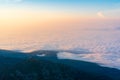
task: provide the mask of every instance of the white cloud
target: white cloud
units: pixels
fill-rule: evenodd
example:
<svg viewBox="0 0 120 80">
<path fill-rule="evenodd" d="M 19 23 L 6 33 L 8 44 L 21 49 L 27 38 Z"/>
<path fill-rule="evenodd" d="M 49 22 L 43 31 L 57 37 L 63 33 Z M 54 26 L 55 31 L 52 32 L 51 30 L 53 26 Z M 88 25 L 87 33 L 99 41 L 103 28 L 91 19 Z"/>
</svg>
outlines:
<svg viewBox="0 0 120 80">
<path fill-rule="evenodd" d="M 99 53 L 85 54 L 77 54 L 71 53 L 61 52 L 63 53 L 58 53 L 57 55 L 58 59 L 69 59 L 74 60 L 78 60 L 82 61 L 80 60 L 85 61 L 92 62 L 100 64 L 102 66 L 110 67 L 120 69 L 120 65 L 119 61 L 120 63 L 120 58 L 119 54 L 114 55 L 113 53 L 107 53 L 109 54 L 103 53 Z"/>
<path fill-rule="evenodd" d="M 110 9 L 112 10 L 101 11 L 97 13 L 98 16 L 102 18 L 115 18 L 120 19 L 119 13 L 120 15 L 120 9 Z"/>
<path fill-rule="evenodd" d="M 104 16 L 103 12 L 98 12 L 97 15 L 102 18 L 105 18 L 105 14 Z"/>
</svg>

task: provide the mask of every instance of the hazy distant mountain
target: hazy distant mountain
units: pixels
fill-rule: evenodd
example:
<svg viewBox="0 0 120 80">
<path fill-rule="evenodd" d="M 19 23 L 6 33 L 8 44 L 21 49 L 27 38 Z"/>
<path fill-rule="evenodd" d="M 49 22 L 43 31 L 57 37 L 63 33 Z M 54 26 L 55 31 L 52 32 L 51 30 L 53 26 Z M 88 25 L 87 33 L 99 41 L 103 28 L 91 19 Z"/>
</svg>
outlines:
<svg viewBox="0 0 120 80">
<path fill-rule="evenodd" d="M 120 75 L 120 71 L 119 70 L 105 67 L 100 67 L 99 65 L 92 63 L 81 61 L 69 60 L 65 59 L 61 60 L 56 58 L 55 56 L 57 52 L 58 51 L 37 51 L 33 53 L 19 53 L 11 51 L 1 50 L 0 53 L 0 80 L 120 80 L 119 73 Z M 38 54 L 47 54 L 44 56 L 38 56 Z M 23 55 L 23 59 L 22 57 Z M 15 57 L 12 57 L 13 56 Z M 19 56 L 21 57 L 18 57 Z"/>
</svg>

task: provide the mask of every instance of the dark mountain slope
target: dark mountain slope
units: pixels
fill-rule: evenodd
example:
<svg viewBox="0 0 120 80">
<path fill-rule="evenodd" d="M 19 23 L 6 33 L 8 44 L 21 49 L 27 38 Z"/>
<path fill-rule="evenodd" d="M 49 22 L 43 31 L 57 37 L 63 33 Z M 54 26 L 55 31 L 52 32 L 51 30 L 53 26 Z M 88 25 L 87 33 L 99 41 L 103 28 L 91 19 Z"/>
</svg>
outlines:
<svg viewBox="0 0 120 80">
<path fill-rule="evenodd" d="M 30 59 L 29 59 L 25 61 L 21 62 L 23 63 L 18 64 L 11 69 L 6 71 L 0 80 L 112 80 L 112 79 L 108 77 L 103 75 L 99 75 L 99 76 L 94 74 L 94 75 L 81 70 L 81 71 L 72 67 L 68 66 L 58 63 L 54 63 L 50 61 L 44 60 L 40 60 L 32 58 Z"/>
<path fill-rule="evenodd" d="M 97 64 L 88 62 L 72 60 L 64 59 L 57 59 L 57 56 L 56 56 L 59 51 L 42 51 L 31 53 L 23 53 L 11 51 L 3 50 L 1 50 L 0 53 L 0 80 L 120 80 L 120 70 L 114 69 L 112 68 L 102 67 Z M 42 55 L 40 54 L 44 54 L 47 56 L 36 56 L 38 55 Z"/>
</svg>

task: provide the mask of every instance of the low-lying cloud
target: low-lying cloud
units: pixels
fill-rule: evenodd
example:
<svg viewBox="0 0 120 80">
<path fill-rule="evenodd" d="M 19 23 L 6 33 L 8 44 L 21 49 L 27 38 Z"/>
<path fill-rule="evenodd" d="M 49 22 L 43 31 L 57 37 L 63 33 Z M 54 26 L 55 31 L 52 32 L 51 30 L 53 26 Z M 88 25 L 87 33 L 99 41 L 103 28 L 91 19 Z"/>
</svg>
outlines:
<svg viewBox="0 0 120 80">
<path fill-rule="evenodd" d="M 120 65 L 119 61 L 120 63 L 120 58 L 119 54 L 112 55 L 114 54 L 112 53 L 107 53 L 109 54 L 103 53 L 98 53 L 84 54 L 77 54 L 65 52 L 61 52 L 63 53 L 58 53 L 57 57 L 59 58 L 57 59 L 64 59 L 79 60 L 91 62 L 97 63 L 101 65 L 102 66 L 104 66 L 116 68 L 120 69 Z"/>
</svg>

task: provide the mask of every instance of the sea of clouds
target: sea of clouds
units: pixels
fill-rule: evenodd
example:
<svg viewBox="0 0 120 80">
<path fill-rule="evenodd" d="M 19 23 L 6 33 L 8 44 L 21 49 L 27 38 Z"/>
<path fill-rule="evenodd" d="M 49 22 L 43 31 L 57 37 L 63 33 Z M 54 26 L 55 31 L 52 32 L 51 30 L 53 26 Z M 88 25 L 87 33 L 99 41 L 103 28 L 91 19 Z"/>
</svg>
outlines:
<svg viewBox="0 0 120 80">
<path fill-rule="evenodd" d="M 70 29 L 63 31 L 54 31 L 50 33 L 46 32 L 45 34 L 45 32 L 35 36 L 35 35 L 31 37 L 17 38 L 12 37 L 8 37 L 4 39 L 1 38 L 0 48 L 5 49 L 10 49 L 20 51 L 28 52 L 36 50 L 72 50 L 73 52 L 73 53 L 71 53 L 63 52 L 58 54 L 58 58 L 61 59 L 70 59 L 88 61 L 98 63 L 102 66 L 105 66 L 112 67 L 120 69 L 120 35 L 119 37 L 120 31 L 120 27 L 111 27 L 109 28 L 90 28 L 82 30 L 80 29 L 73 30 L 72 28 L 70 31 Z M 74 53 L 75 52 L 74 51 L 78 52 L 81 51 L 82 49 L 82 52 L 88 52 L 86 53 Z"/>
</svg>

